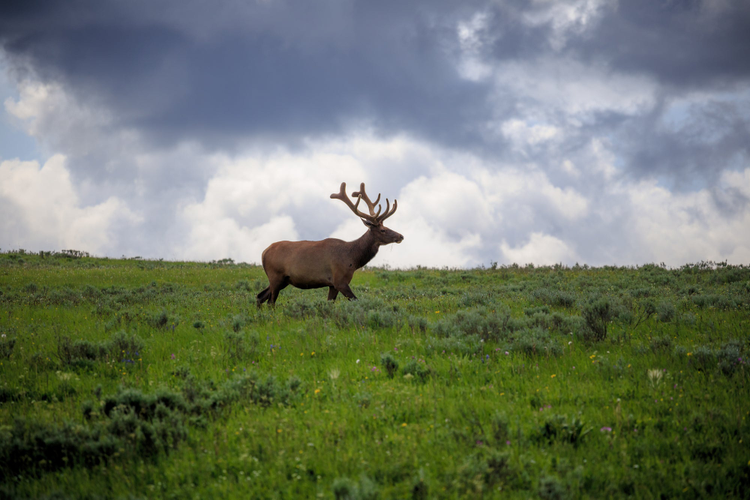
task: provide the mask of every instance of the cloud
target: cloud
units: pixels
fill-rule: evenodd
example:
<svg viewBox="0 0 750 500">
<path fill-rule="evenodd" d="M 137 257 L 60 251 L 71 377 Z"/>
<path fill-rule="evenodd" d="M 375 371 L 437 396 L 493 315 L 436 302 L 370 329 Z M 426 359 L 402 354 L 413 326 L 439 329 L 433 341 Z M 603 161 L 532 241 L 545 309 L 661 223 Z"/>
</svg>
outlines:
<svg viewBox="0 0 750 500">
<path fill-rule="evenodd" d="M 643 182 L 629 188 L 629 196 L 634 208 L 632 236 L 636 238 L 640 248 L 636 254 L 645 261 L 664 262 L 669 265 L 706 260 L 720 261 L 727 260 L 734 263 L 750 263 L 750 235 L 747 229 L 750 225 L 750 172 L 749 168 L 741 172 L 728 172 L 722 176 L 720 188 L 716 191 L 703 190 L 687 194 L 674 194 L 652 182 Z M 728 214 L 717 204 L 717 200 L 727 201 L 736 196 L 735 212 Z"/>
<path fill-rule="evenodd" d="M 552 236 L 537 232 L 533 232 L 530 236 L 528 243 L 519 247 L 511 247 L 504 241 L 500 246 L 501 258 L 500 263 L 505 264 L 516 263 L 520 264 L 553 265 L 559 263 L 568 263 L 579 260 L 576 253 L 563 241 Z"/>
<path fill-rule="evenodd" d="M 19 92 L 4 99 L 6 118 L 35 139 L 50 161 L 4 163 L 2 211 L 17 215 L 5 223 L 3 246 L 59 245 L 85 241 L 89 251 L 171 258 L 258 260 L 260 251 L 275 238 L 357 238 L 364 230 L 343 205 L 328 198 L 342 180 L 399 201 L 399 212 L 387 223 L 406 237 L 402 245 L 385 248 L 375 261 L 395 265 L 469 266 L 521 258 L 608 265 L 691 259 L 746 259 L 747 241 L 741 236 L 750 198 L 743 186 L 750 159 L 750 59 L 747 55 L 750 9 L 742 2 L 675 2 L 574 0 L 557 2 L 418 1 L 414 2 L 322 2 L 313 7 L 300 0 L 211 4 L 192 0 L 161 3 L 76 0 L 76 8 L 52 2 L 0 4 L 0 65 Z M 39 188 L 20 188 L 21 171 Z"/>
<path fill-rule="evenodd" d="M 41 168 L 37 162 L 23 162 L 16 160 L 8 160 L 0 163 L 0 204 L 3 208 L 3 216 L 0 220 L 1 245 L 5 248 L 52 249 L 71 249 L 84 250 L 94 254 L 100 254 L 114 251 L 112 238 L 117 225 L 131 225 L 139 222 L 139 217 L 114 196 L 95 206 L 81 206 L 65 164 L 65 157 L 57 155 L 49 159 Z"/>
</svg>

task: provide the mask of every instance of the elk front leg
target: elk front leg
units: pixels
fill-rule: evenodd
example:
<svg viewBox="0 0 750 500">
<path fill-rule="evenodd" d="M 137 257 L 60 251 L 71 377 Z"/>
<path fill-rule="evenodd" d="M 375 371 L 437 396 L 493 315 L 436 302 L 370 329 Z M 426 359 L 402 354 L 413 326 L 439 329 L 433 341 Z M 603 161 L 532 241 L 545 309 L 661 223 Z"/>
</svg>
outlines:
<svg viewBox="0 0 750 500">
<path fill-rule="evenodd" d="M 331 286 L 329 286 L 328 299 L 330 301 L 335 301 L 336 298 L 339 292 L 335 287 Z"/>
<path fill-rule="evenodd" d="M 352 291 L 348 283 L 343 283 L 336 286 L 336 290 L 341 293 L 350 300 L 357 300 L 357 298 Z"/>
</svg>

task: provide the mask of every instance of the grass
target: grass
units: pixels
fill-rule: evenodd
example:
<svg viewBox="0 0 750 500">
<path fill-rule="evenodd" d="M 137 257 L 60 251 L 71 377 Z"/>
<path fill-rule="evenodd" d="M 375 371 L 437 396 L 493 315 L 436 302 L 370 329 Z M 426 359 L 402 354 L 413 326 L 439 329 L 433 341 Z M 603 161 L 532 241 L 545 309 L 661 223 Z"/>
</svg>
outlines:
<svg viewBox="0 0 750 500">
<path fill-rule="evenodd" d="M 284 290 L 275 309 L 256 309 L 254 295 L 267 284 L 262 269 L 225 260 L 209 264 L 96 258 L 80 254 L 0 253 L 0 498 L 240 498 L 441 498 L 716 497 L 745 497 L 750 489 L 750 407 L 746 359 L 750 336 L 750 268 L 705 262 L 672 270 L 652 264 L 636 268 L 497 267 L 468 270 L 360 270 L 351 284 L 360 301 L 327 303 L 325 290 Z"/>
</svg>

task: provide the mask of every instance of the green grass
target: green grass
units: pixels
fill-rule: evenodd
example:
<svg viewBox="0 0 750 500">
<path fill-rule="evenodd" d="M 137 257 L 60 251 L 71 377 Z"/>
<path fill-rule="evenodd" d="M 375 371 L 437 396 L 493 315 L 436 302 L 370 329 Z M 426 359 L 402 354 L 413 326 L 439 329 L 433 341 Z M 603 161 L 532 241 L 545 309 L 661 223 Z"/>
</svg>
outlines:
<svg viewBox="0 0 750 500">
<path fill-rule="evenodd" d="M 98 258 L 17 252 L 0 255 L 0 498 L 476 498 L 745 497 L 750 489 L 750 405 L 746 359 L 750 337 L 750 268 L 705 262 L 672 270 L 652 265 L 633 268 L 498 267 L 469 270 L 360 270 L 351 284 L 360 301 L 327 303 L 325 290 L 283 290 L 276 309 L 255 308 L 255 294 L 267 285 L 262 268 L 224 261 L 206 264 Z"/>
</svg>

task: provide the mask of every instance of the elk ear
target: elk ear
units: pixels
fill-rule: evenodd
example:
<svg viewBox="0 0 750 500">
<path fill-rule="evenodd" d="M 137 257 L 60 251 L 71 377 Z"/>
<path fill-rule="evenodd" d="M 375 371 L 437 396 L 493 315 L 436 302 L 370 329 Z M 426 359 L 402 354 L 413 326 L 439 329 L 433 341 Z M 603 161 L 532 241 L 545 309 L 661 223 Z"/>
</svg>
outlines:
<svg viewBox="0 0 750 500">
<path fill-rule="evenodd" d="M 375 224 L 367 220 L 363 219 L 361 219 L 364 225 L 368 227 L 369 229 L 373 229 L 378 227 L 378 224 Z"/>
</svg>

